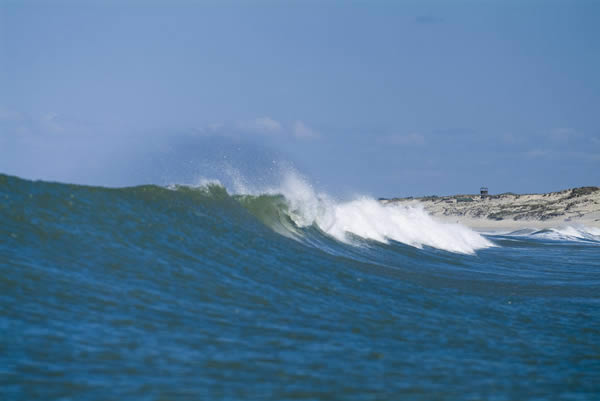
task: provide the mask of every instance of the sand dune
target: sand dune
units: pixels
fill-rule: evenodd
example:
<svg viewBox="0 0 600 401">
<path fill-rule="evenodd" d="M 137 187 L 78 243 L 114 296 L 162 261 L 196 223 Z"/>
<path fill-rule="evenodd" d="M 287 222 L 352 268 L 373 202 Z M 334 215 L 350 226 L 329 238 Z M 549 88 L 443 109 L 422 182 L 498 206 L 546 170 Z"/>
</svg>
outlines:
<svg viewBox="0 0 600 401">
<path fill-rule="evenodd" d="M 473 228 L 485 230 L 490 229 L 548 228 L 553 227 L 581 225 L 600 228 L 600 187 L 581 187 L 561 191 L 543 194 L 505 194 L 484 196 L 476 195 L 460 195 L 436 197 L 380 199 L 384 204 L 403 203 L 409 204 L 420 203 L 436 219 L 449 222 L 457 222 Z"/>
</svg>

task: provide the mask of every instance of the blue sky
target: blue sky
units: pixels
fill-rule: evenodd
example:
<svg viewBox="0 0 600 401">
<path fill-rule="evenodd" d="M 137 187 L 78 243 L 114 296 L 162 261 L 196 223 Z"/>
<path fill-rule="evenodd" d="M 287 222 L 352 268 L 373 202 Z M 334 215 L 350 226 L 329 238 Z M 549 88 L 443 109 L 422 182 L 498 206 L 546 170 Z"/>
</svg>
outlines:
<svg viewBox="0 0 600 401">
<path fill-rule="evenodd" d="M 216 177 L 226 163 L 251 176 L 264 176 L 276 160 L 294 166 L 320 188 L 335 194 L 362 193 L 385 197 L 475 192 L 484 184 L 493 192 L 541 192 L 600 183 L 600 2 L 594 1 L 362 1 L 358 2 L 308 1 L 143 2 L 139 1 L 40 2 L 3 0 L 0 4 L 0 172 L 24 177 L 113 186 L 188 180 L 193 176 Z"/>
</svg>

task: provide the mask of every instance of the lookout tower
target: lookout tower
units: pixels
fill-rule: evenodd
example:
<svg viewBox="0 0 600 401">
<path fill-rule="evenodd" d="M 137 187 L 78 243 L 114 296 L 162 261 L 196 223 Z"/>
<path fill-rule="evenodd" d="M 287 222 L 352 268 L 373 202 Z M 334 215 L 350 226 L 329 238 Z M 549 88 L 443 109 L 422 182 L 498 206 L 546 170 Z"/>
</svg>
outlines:
<svg viewBox="0 0 600 401">
<path fill-rule="evenodd" d="M 481 198 L 483 198 L 487 196 L 488 196 L 488 188 L 486 187 L 482 187 L 481 186 L 480 191 Z"/>
</svg>

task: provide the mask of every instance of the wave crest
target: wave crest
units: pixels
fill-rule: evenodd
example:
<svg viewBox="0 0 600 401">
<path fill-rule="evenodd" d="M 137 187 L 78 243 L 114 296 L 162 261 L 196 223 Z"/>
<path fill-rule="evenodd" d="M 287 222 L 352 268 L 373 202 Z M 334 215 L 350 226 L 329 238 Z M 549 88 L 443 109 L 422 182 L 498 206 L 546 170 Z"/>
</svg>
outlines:
<svg viewBox="0 0 600 401">
<path fill-rule="evenodd" d="M 281 234 L 296 238 L 301 237 L 303 228 L 315 226 L 323 232 L 341 242 L 356 245 L 356 237 L 383 243 L 395 241 L 419 248 L 427 246 L 458 253 L 472 254 L 478 249 L 494 246 L 491 242 L 481 235 L 462 225 L 443 223 L 435 220 L 419 205 L 385 205 L 372 198 L 361 197 L 345 202 L 338 202 L 326 194 L 319 193 L 305 180 L 296 173 L 288 173 L 284 177 L 279 187 L 267 189 L 263 191 L 254 191 L 255 195 L 244 194 L 236 196 L 248 210 L 263 222 Z"/>
</svg>

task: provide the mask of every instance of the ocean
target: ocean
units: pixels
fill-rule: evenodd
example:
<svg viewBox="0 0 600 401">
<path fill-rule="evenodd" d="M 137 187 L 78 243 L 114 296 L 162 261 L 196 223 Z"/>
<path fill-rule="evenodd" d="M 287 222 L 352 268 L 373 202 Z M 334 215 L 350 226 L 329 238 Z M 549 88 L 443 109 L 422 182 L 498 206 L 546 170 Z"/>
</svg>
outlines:
<svg viewBox="0 0 600 401">
<path fill-rule="evenodd" d="M 212 180 L 196 186 L 175 185 L 110 188 L 32 181 L 0 174 L 0 400 L 596 400 L 600 399 L 600 230 L 582 227 L 481 234 L 462 226 L 438 223 L 417 206 L 384 205 L 366 196 L 343 202 L 315 191 L 310 184 L 293 174 L 273 189 L 234 190 Z"/>
</svg>

